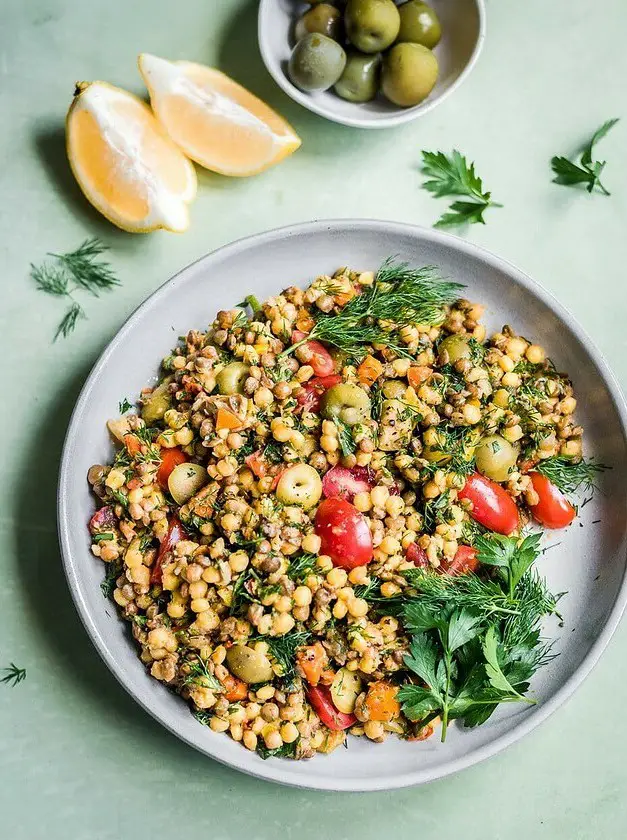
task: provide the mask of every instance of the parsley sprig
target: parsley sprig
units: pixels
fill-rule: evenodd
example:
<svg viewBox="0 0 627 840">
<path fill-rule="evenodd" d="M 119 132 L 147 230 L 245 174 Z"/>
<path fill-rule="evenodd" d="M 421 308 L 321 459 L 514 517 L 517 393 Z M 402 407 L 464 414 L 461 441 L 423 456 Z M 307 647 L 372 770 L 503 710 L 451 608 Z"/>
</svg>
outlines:
<svg viewBox="0 0 627 840">
<path fill-rule="evenodd" d="M 422 173 L 428 178 L 422 186 L 436 197 L 459 197 L 437 221 L 434 227 L 449 227 L 472 223 L 486 224 L 483 215 L 487 207 L 502 207 L 502 205 L 493 201 L 489 191 L 484 190 L 482 180 L 475 172 L 474 163 L 468 163 L 464 155 L 455 149 L 449 157 L 440 151 L 432 152 L 422 150 Z"/>
<path fill-rule="evenodd" d="M 97 297 L 101 291 L 110 289 L 120 284 L 109 264 L 97 258 L 109 248 L 95 237 L 83 242 L 76 250 L 65 254 L 48 253 L 52 260 L 37 266 L 31 264 L 31 275 L 39 290 L 56 297 L 66 298 L 70 303 L 69 307 L 59 325 L 54 337 L 55 342 L 60 336 L 66 338 L 74 331 L 79 320 L 87 317 L 83 307 L 74 297 L 74 293 L 81 290 L 86 291 Z"/>
<path fill-rule="evenodd" d="M 606 161 L 592 161 L 593 147 L 617 124 L 619 118 L 614 118 L 605 122 L 592 136 L 583 148 L 578 164 L 563 156 L 554 156 L 551 160 L 551 167 L 555 175 L 553 182 L 558 184 L 570 186 L 580 184 L 585 184 L 587 190 L 590 194 L 596 187 L 603 195 L 610 196 L 609 192 L 601 182 L 601 175 L 606 165 Z"/>
</svg>

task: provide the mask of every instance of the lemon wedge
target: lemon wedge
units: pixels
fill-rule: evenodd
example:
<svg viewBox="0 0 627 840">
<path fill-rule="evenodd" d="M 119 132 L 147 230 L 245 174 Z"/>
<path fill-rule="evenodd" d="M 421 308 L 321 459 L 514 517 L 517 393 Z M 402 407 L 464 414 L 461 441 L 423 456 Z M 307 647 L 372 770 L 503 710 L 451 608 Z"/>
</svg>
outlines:
<svg viewBox="0 0 627 840">
<path fill-rule="evenodd" d="M 282 160 L 299 148 L 301 141 L 289 124 L 261 100 L 220 71 L 195 63 L 184 61 L 171 62 L 145 53 L 138 58 L 139 68 L 149 92 L 153 111 L 172 139 L 188 157 L 207 169 L 229 176 L 246 176 L 259 173 Z"/>
<path fill-rule="evenodd" d="M 161 228 L 177 232 L 185 231 L 189 225 L 188 203 L 196 196 L 197 181 L 194 166 L 172 141 L 146 104 L 129 92 L 100 81 L 78 83 L 66 120 L 67 153 L 73 173 L 88 200 L 112 223 L 129 232 L 146 232 Z"/>
</svg>

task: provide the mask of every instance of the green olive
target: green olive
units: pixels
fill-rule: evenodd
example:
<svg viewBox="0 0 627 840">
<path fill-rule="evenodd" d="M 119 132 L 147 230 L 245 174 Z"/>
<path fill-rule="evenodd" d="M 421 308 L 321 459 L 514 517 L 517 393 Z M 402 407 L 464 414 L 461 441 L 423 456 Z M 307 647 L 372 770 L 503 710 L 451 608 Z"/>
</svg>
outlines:
<svg viewBox="0 0 627 840">
<path fill-rule="evenodd" d="M 333 86 L 341 76 L 346 62 L 346 54 L 344 50 L 337 42 L 323 34 L 311 33 L 300 40 L 295 46 L 290 58 L 288 66 L 288 73 L 291 80 L 299 89 L 307 92 L 325 90 Z"/>
<path fill-rule="evenodd" d="M 390 380 L 386 380 L 381 388 L 384 396 L 389 399 L 401 399 L 405 396 L 407 389 L 407 383 L 397 379 Z"/>
<path fill-rule="evenodd" d="M 189 501 L 208 481 L 208 476 L 206 468 L 199 464 L 193 463 L 181 463 L 174 467 L 168 478 L 168 489 L 173 499 L 178 505 L 182 505 Z"/>
<path fill-rule="evenodd" d="M 288 468 L 282 473 L 276 488 L 276 494 L 279 501 L 289 505 L 298 505 L 307 509 L 314 506 L 319 501 L 322 494 L 322 484 L 319 474 L 311 465 L 299 463 Z"/>
<path fill-rule="evenodd" d="M 438 72 L 438 61 L 434 54 L 421 44 L 411 43 L 398 43 L 390 49 L 384 58 L 382 78 L 382 91 L 387 98 L 396 105 L 403 107 L 415 106 L 424 100 L 431 92 L 437 80 Z"/>
<path fill-rule="evenodd" d="M 441 27 L 436 12 L 428 5 L 420 0 L 410 0 L 399 7 L 400 21 L 400 27 L 397 42 L 411 42 L 420 44 L 432 50 L 439 42 L 441 37 Z"/>
<path fill-rule="evenodd" d="M 334 88 L 335 92 L 342 98 L 351 102 L 363 102 L 370 101 L 376 96 L 381 63 L 381 58 L 379 54 L 367 55 L 357 52 L 348 53 L 347 61 L 344 71 Z"/>
<path fill-rule="evenodd" d="M 397 8 L 393 0 L 349 0 L 345 13 L 345 23 L 348 39 L 353 46 L 358 50 L 365 53 L 375 53 L 385 49 L 393 43 L 398 35 L 400 24 L 400 16 Z"/>
<path fill-rule="evenodd" d="M 229 395 L 242 394 L 244 383 L 249 374 L 249 366 L 241 362 L 232 362 L 224 367 L 217 375 L 216 382 L 219 393 L 223 395 Z"/>
<path fill-rule="evenodd" d="M 518 459 L 519 449 L 501 436 L 494 434 L 482 438 L 475 451 L 476 464 L 478 471 L 488 478 L 498 482 L 506 482 Z"/>
<path fill-rule="evenodd" d="M 142 408 L 141 415 L 145 422 L 150 425 L 163 418 L 164 414 L 171 406 L 171 396 L 168 382 L 162 383 L 155 388 L 145 402 Z"/>
<path fill-rule="evenodd" d="M 471 355 L 471 348 L 469 342 L 469 336 L 465 335 L 449 335 L 441 341 L 438 347 L 438 353 L 442 363 L 452 363 L 463 358 L 469 358 Z"/>
<path fill-rule="evenodd" d="M 379 425 L 378 446 L 379 450 L 391 452 L 400 450 L 409 444 L 416 418 L 416 413 L 407 410 L 406 406 L 398 399 L 387 399 L 382 402 Z"/>
<path fill-rule="evenodd" d="M 351 426 L 371 417 L 371 400 L 365 390 L 355 384 L 343 383 L 331 387 L 323 395 L 321 399 L 321 413 L 324 418 L 331 420 L 338 419 Z"/>
<path fill-rule="evenodd" d="M 335 40 L 339 40 L 341 34 L 342 22 L 342 17 L 340 11 L 332 5 L 323 2 L 310 9 L 297 21 L 294 32 L 296 40 L 300 40 L 310 33 L 316 33 L 324 35 Z"/>
<path fill-rule="evenodd" d="M 247 683 L 252 684 L 268 682 L 273 679 L 274 675 L 270 661 L 266 655 L 245 645 L 236 644 L 228 649 L 226 655 L 226 664 L 233 675 Z"/>
</svg>

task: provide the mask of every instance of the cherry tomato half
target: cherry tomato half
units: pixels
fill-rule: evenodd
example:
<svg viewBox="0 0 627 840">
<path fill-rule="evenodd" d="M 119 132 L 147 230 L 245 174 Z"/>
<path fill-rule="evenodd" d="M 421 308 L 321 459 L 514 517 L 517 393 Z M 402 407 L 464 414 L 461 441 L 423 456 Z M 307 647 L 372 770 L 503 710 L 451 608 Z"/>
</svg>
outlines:
<svg viewBox="0 0 627 840">
<path fill-rule="evenodd" d="M 362 492 L 368 492 L 374 485 L 374 474 L 366 467 L 358 467 L 348 468 L 337 465 L 333 467 L 325 473 L 322 479 L 322 490 L 325 498 L 342 497 L 351 502 L 356 494 Z"/>
<path fill-rule="evenodd" d="M 535 519 L 547 528 L 554 529 L 564 528 L 572 522 L 576 515 L 576 510 L 561 491 L 545 475 L 535 471 L 529 473 L 533 488 L 539 497 L 539 503 L 529 507 Z"/>
<path fill-rule="evenodd" d="M 156 475 L 157 482 L 163 490 L 168 490 L 168 478 L 176 466 L 189 460 L 187 455 L 177 446 L 172 448 L 161 448 L 160 455 L 162 460 Z"/>
<path fill-rule="evenodd" d="M 488 529 L 504 535 L 509 535 L 518 527 L 519 523 L 518 509 L 513 499 L 500 485 L 478 473 L 475 473 L 468 478 L 464 487 L 459 493 L 459 498 L 471 501 L 473 506 L 470 512 L 471 517 Z"/>
<path fill-rule="evenodd" d="M 479 564 L 477 557 L 477 550 L 473 547 L 465 545 L 460 545 L 457 550 L 452 560 L 443 560 L 438 570 L 440 573 L 452 576 L 457 576 L 477 571 Z"/>
<path fill-rule="evenodd" d="M 307 341 L 303 346 L 308 352 L 308 357 L 306 361 L 313 369 L 316 377 L 325 377 L 335 373 L 335 366 L 333 358 L 327 349 L 318 341 L 313 340 Z M 292 333 L 292 343 L 297 343 L 306 338 L 307 334 L 295 329 Z"/>
<path fill-rule="evenodd" d="M 423 549 L 415 543 L 411 543 L 406 550 L 406 559 L 417 567 L 422 568 L 428 568 L 430 565 L 425 550 Z"/>
<path fill-rule="evenodd" d="M 181 522 L 177 517 L 173 517 L 170 523 L 167 533 L 160 546 L 157 557 L 151 571 L 150 584 L 160 584 L 162 581 L 162 565 L 166 556 L 179 541 L 187 537 L 187 534 Z"/>
<path fill-rule="evenodd" d="M 340 712 L 332 702 L 330 690 L 323 686 L 309 686 L 306 690 L 308 700 L 324 725 L 333 730 L 339 731 L 347 729 L 355 723 L 357 719 L 353 714 L 348 714 Z"/>
<path fill-rule="evenodd" d="M 372 559 L 373 551 L 371 533 L 365 517 L 351 504 L 343 498 L 337 497 L 324 500 L 319 506 L 315 518 L 315 532 L 321 539 L 320 553 L 329 556 L 335 566 L 349 570 L 356 567 L 365 565 Z"/>
<path fill-rule="evenodd" d="M 304 409 L 313 413 L 318 413 L 320 408 L 320 398 L 323 393 L 331 387 L 342 382 L 342 377 L 336 373 L 332 375 L 314 378 L 308 381 L 298 393 L 296 398 L 299 405 Z"/>
</svg>

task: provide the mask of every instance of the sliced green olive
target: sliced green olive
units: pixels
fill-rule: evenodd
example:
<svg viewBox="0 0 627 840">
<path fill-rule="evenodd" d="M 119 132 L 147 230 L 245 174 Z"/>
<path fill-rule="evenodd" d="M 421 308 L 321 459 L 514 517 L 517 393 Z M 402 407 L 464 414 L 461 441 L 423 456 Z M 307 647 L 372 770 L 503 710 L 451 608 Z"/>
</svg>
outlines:
<svg viewBox="0 0 627 840">
<path fill-rule="evenodd" d="M 415 413 L 408 410 L 406 405 L 397 399 L 387 399 L 382 402 L 379 426 L 378 448 L 384 451 L 398 451 L 409 444 L 416 419 Z"/>
<path fill-rule="evenodd" d="M 241 362 L 232 362 L 224 367 L 217 375 L 216 382 L 219 393 L 225 395 L 229 395 L 242 394 L 244 383 L 249 374 L 249 366 Z"/>
<path fill-rule="evenodd" d="M 282 474 L 276 489 L 277 498 L 285 504 L 296 505 L 309 508 L 318 503 L 322 493 L 322 484 L 318 472 L 308 464 L 300 463 L 287 468 Z"/>
<path fill-rule="evenodd" d="M 439 358 L 444 362 L 454 362 L 464 358 L 469 358 L 471 355 L 471 347 L 469 343 L 469 336 L 463 335 L 450 335 L 441 341 L 438 347 Z"/>
<path fill-rule="evenodd" d="M 401 399 L 404 397 L 407 390 L 407 383 L 397 379 L 385 380 L 382 390 L 384 396 L 389 399 Z"/>
<path fill-rule="evenodd" d="M 171 395 L 169 386 L 169 382 L 164 381 L 154 389 L 143 405 L 141 415 L 145 422 L 150 425 L 162 419 L 165 413 L 171 406 Z"/>
<path fill-rule="evenodd" d="M 355 672 L 343 667 L 338 670 L 332 683 L 330 689 L 331 694 L 334 704 L 339 711 L 348 714 L 352 714 L 354 710 L 357 697 L 362 692 L 362 683 L 360 678 Z"/>
<path fill-rule="evenodd" d="M 371 404 L 369 396 L 364 389 L 356 385 L 348 383 L 342 383 L 329 388 L 323 395 L 321 401 L 321 413 L 324 418 L 331 420 L 338 419 L 352 426 L 371 417 Z"/>
<path fill-rule="evenodd" d="M 488 478 L 498 482 L 505 482 L 516 464 L 519 453 L 519 449 L 500 435 L 493 434 L 482 438 L 475 451 L 476 464 L 478 471 Z"/>
<path fill-rule="evenodd" d="M 226 664 L 233 675 L 247 683 L 252 684 L 268 682 L 273 679 L 274 675 L 270 661 L 266 655 L 245 645 L 234 645 L 226 652 Z"/>
<path fill-rule="evenodd" d="M 168 488 L 171 495 L 175 502 L 179 505 L 183 505 L 197 493 L 208 481 L 207 469 L 199 464 L 191 463 L 181 463 L 174 467 L 168 478 Z"/>
</svg>

